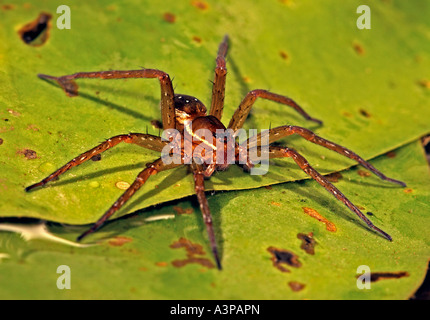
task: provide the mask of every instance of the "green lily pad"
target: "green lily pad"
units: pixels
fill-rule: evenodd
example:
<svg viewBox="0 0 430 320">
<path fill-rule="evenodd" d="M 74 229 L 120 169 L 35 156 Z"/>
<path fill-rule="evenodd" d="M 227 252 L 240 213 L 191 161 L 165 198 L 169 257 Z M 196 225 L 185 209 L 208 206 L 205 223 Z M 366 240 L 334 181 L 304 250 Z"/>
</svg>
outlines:
<svg viewBox="0 0 430 320">
<path fill-rule="evenodd" d="M 406 299 L 412 296 L 423 281 L 430 255 L 430 239 L 428 231 L 430 223 L 430 194 L 428 165 L 424 158 L 420 144 L 416 142 L 397 150 L 389 156 L 381 156 L 371 162 L 376 166 L 383 166 L 390 175 L 396 173 L 409 184 L 407 188 L 394 187 L 363 174 L 356 168 L 341 172 L 335 185 L 366 212 L 374 223 L 392 235 L 393 241 L 389 242 L 367 228 L 344 206 L 314 181 L 305 181 L 279 184 L 272 187 L 240 191 L 219 192 L 209 197 L 223 268 L 222 272 L 216 269 L 211 254 L 204 225 L 195 199 L 183 200 L 143 211 L 130 217 L 116 220 L 92 236 L 92 240 L 98 239 L 99 244 L 88 247 L 75 247 L 73 240 L 85 228 L 48 223 L 49 234 L 42 232 L 42 225 L 2 220 L 0 230 L 17 232 L 0 232 L 0 299 L 261 299 Z M 58 289 L 57 282 L 63 283 L 63 271 L 56 272 L 60 265 L 70 268 L 70 289 Z M 315 210 L 336 228 L 335 232 L 327 230 L 328 225 L 304 213 L 303 207 Z M 357 283 L 362 284 L 363 267 L 372 273 L 370 288 L 358 288 Z M 304 235 L 308 237 L 308 246 L 302 249 Z"/>
<path fill-rule="evenodd" d="M 71 29 L 57 29 L 56 24 L 58 2 L 42 1 L 32 5 L 23 0 L 1 7 L 0 80 L 0 186 L 1 190 L 0 217 L 32 217 L 67 223 L 81 224 L 95 221 L 122 193 L 115 185 L 121 181 L 131 182 L 146 163 L 158 157 L 156 153 L 128 145 L 119 146 L 103 154 L 101 162 L 87 163 L 66 173 L 60 180 L 41 190 L 26 194 L 23 188 L 38 181 L 74 157 L 113 135 L 131 132 L 159 133 L 151 124 L 151 120 L 159 119 L 159 84 L 154 80 L 100 81 L 79 81 L 80 97 L 68 98 L 61 89 L 35 77 L 39 72 L 58 76 L 77 72 L 116 69 L 158 68 L 169 73 L 174 80 L 175 92 L 194 95 L 209 105 L 216 49 L 224 34 L 229 33 L 231 44 L 227 66 L 229 71 L 223 121 L 227 123 L 247 91 L 257 88 L 266 89 L 292 97 L 314 117 L 325 121 L 322 127 L 307 122 L 288 108 L 268 101 L 258 100 L 246 127 L 262 129 L 287 124 L 306 126 L 326 138 L 346 146 L 369 160 L 414 140 L 430 131 L 428 101 L 430 93 L 427 84 L 430 67 L 429 8 L 427 4 L 413 5 L 397 1 L 372 3 L 372 29 L 363 31 L 356 27 L 358 1 L 345 3 L 330 1 L 317 4 L 311 1 L 262 3 L 205 1 L 182 3 L 170 0 L 161 6 L 152 2 L 131 1 L 114 4 L 108 0 L 71 5 Z M 193 194 L 192 180 L 184 167 L 155 176 L 118 215 Z M 307 178 L 306 174 L 292 165 L 277 160 L 266 176 L 249 176 L 236 167 L 215 175 L 207 185 L 208 190 L 227 190 L 257 188 L 266 185 Z M 306 155 L 311 164 L 324 173 L 342 170 L 351 166 L 353 162 L 296 137 L 284 141 Z M 37 46 L 29 45 L 22 40 L 19 31 L 43 12 L 53 15 L 46 43 Z M 395 171 L 392 178 L 399 178 Z"/>
</svg>

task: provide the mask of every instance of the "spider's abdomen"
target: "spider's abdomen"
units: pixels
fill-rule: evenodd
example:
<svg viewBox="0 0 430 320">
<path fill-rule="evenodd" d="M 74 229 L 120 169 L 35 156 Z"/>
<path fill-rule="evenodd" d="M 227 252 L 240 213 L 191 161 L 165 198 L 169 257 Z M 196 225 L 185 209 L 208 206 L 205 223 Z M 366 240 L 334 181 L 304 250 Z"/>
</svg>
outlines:
<svg viewBox="0 0 430 320">
<path fill-rule="evenodd" d="M 202 154 L 202 160 L 208 165 L 210 158 L 216 165 L 217 170 L 224 170 L 231 164 L 235 162 L 235 140 L 232 134 L 226 128 L 218 118 L 211 116 L 204 116 L 195 118 L 192 122 L 187 122 L 185 126 L 186 132 L 193 138 L 193 150 L 194 156 Z"/>
</svg>

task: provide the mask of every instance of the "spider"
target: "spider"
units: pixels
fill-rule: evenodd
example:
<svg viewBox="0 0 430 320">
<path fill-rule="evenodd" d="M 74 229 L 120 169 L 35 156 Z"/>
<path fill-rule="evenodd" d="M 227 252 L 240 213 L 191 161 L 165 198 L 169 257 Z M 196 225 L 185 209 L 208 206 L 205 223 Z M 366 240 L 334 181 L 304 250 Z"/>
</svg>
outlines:
<svg viewBox="0 0 430 320">
<path fill-rule="evenodd" d="M 220 120 L 223 112 L 227 71 L 226 60 L 229 40 L 227 34 L 220 44 L 218 50 L 212 92 L 212 98 L 209 114 L 203 103 L 195 97 L 175 93 L 168 73 L 156 69 L 120 70 L 93 72 L 82 72 L 58 77 L 41 74 L 37 75 L 43 79 L 54 80 L 63 88 L 68 96 L 77 95 L 78 86 L 74 80 L 82 78 L 116 79 L 133 78 L 155 78 L 159 80 L 161 89 L 161 111 L 163 131 L 176 129 L 180 134 L 190 134 L 193 138 L 191 152 L 196 149 L 199 143 L 205 146 L 207 153 L 202 153 L 204 158 L 215 156 L 221 150 L 209 142 L 208 138 L 197 134 L 198 129 L 205 129 L 210 131 L 215 139 L 220 140 L 223 151 L 231 151 L 234 155 L 234 163 L 239 164 L 239 158 L 243 155 L 244 145 L 227 139 L 218 137 L 216 131 L 230 129 L 234 132 L 241 129 L 256 100 L 260 98 L 276 102 L 292 108 L 306 119 L 321 124 L 320 120 L 311 117 L 293 100 L 285 96 L 259 89 L 248 92 L 235 112 L 226 128 Z M 227 169 L 231 163 L 207 163 L 194 159 L 186 163 L 185 158 L 190 158 L 189 150 L 186 150 L 184 140 L 177 140 L 172 134 L 166 139 L 149 134 L 129 133 L 112 137 L 99 145 L 81 154 L 39 182 L 27 187 L 26 191 L 42 186 L 74 167 L 111 148 L 122 142 L 134 144 L 160 153 L 170 143 L 177 147 L 175 153 L 180 159 L 179 163 L 165 163 L 163 156 L 145 166 L 130 186 L 104 214 L 85 232 L 78 237 L 77 242 L 97 230 L 138 191 L 151 175 L 183 165 L 190 165 L 193 176 L 196 194 L 206 227 L 211 248 L 217 266 L 221 271 L 221 262 L 218 251 L 209 207 L 205 192 L 204 179 L 209 179 L 214 172 Z M 291 157 L 300 168 L 343 203 L 373 230 L 391 241 L 391 236 L 376 226 L 344 195 L 322 175 L 311 166 L 305 158 L 292 148 L 268 145 L 268 153 L 269 159 Z M 311 142 L 334 151 L 357 162 L 382 179 L 404 186 L 403 182 L 389 178 L 351 150 L 318 136 L 310 130 L 299 126 L 285 125 L 268 130 L 269 145 L 284 137 L 296 134 Z M 262 147 L 262 133 L 245 141 L 245 151 Z M 247 158 L 243 166 L 246 171 L 254 166 L 253 159 Z"/>
</svg>

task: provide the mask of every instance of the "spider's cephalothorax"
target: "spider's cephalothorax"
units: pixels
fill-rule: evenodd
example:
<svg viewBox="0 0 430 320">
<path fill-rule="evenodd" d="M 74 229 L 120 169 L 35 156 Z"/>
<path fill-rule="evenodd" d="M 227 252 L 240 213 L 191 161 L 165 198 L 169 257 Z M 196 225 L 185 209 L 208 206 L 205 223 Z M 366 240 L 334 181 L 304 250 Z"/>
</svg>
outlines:
<svg viewBox="0 0 430 320">
<path fill-rule="evenodd" d="M 192 121 L 199 117 L 203 117 L 207 116 L 207 109 L 201 101 L 194 97 L 186 95 L 176 94 L 175 93 L 174 98 L 175 115 L 176 123 L 176 127 L 179 131 L 184 129 L 184 123 L 187 121 Z"/>
<path fill-rule="evenodd" d="M 173 143 L 175 152 L 180 159 L 179 163 L 168 163 L 161 157 L 149 164 L 139 174 L 130 186 L 92 227 L 80 236 L 79 240 L 101 227 L 105 222 L 110 217 L 129 200 L 151 175 L 182 165 L 189 164 L 193 172 L 196 194 L 207 230 L 212 251 L 219 269 L 221 265 L 212 224 L 212 220 L 204 188 L 204 178 L 209 178 L 216 170 L 224 170 L 232 163 L 240 164 L 239 158 L 244 155 L 244 149 L 258 148 L 262 146 L 262 138 L 260 134 L 251 138 L 244 144 L 238 145 L 230 133 L 241 129 L 256 99 L 262 98 L 286 105 L 294 109 L 308 120 L 321 124 L 320 120 L 311 117 L 296 103 L 290 98 L 263 90 L 252 90 L 244 98 L 237 109 L 227 127 L 220 122 L 224 105 L 225 85 L 227 72 L 225 59 L 228 47 L 228 37 L 225 36 L 219 47 L 216 63 L 211 105 L 208 115 L 205 106 L 196 98 L 185 95 L 175 95 L 169 75 L 157 69 L 121 70 L 94 72 L 83 72 L 57 77 L 39 74 L 42 79 L 55 80 L 69 96 L 77 96 L 78 86 L 74 80 L 81 78 L 117 79 L 130 78 L 158 78 L 161 89 L 161 114 L 164 131 L 176 130 L 180 135 L 169 136 L 170 141 L 166 141 L 157 136 L 148 134 L 132 133 L 115 136 L 73 159 L 44 179 L 26 188 L 27 192 L 36 187 L 44 185 L 70 169 L 113 147 L 121 142 L 132 143 L 157 152 L 162 152 L 169 143 Z M 298 166 L 356 214 L 367 226 L 387 239 L 392 240 L 389 235 L 377 227 L 331 183 L 311 166 L 303 156 L 289 147 L 269 146 L 269 158 L 291 157 Z M 359 163 L 382 179 L 405 186 L 403 182 L 387 177 L 355 153 L 348 149 L 318 136 L 311 131 L 302 127 L 286 125 L 268 130 L 269 144 L 290 135 L 297 134 L 311 142 L 332 150 Z M 244 164 L 245 169 L 253 166 L 253 159 L 249 157 Z M 191 142 L 191 151 L 187 150 L 186 138 Z M 218 160 L 211 164 L 205 161 L 212 159 Z M 194 157 L 195 150 L 201 151 Z M 220 134 L 227 129 L 227 134 Z M 223 156 L 217 157 L 223 151 Z M 203 146 L 203 150 L 197 149 Z"/>
<path fill-rule="evenodd" d="M 188 95 L 175 94 L 174 98 L 176 121 L 176 128 L 179 134 L 177 144 L 181 144 L 181 149 L 184 161 L 191 159 L 201 164 L 205 177 L 210 177 L 214 171 L 222 171 L 227 169 L 229 165 L 235 162 L 236 151 L 237 145 L 232 134 L 219 119 L 212 115 L 207 115 L 207 110 L 203 103 L 196 98 Z M 191 147 L 188 151 L 183 145 L 188 142 Z"/>
</svg>

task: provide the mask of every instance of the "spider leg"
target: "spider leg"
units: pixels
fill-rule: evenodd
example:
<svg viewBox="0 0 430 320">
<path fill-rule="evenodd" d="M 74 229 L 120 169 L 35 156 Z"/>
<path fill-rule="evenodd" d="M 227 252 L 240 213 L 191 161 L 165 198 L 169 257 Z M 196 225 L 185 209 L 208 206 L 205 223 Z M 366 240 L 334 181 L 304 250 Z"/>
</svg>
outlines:
<svg viewBox="0 0 430 320">
<path fill-rule="evenodd" d="M 82 240 L 83 238 L 99 229 L 106 221 L 110 217 L 126 203 L 143 184 L 147 181 L 150 176 L 155 174 L 161 171 L 170 169 L 180 165 L 164 165 L 162 157 L 147 165 L 147 167 L 139 173 L 135 180 L 130 186 L 118 199 L 101 217 L 97 222 L 92 225 L 92 227 L 78 237 L 77 240 L 78 241 Z"/>
<path fill-rule="evenodd" d="M 74 74 L 58 77 L 41 74 L 38 75 L 40 78 L 54 80 L 63 88 L 68 96 L 76 96 L 78 93 L 78 86 L 74 80 L 82 78 L 118 79 L 131 78 L 159 78 L 161 89 L 161 108 L 163 127 L 164 130 L 169 129 L 175 129 L 175 117 L 174 96 L 174 92 L 171 80 L 168 74 L 162 71 L 154 69 L 141 69 L 139 70 L 117 70 L 94 72 L 79 72 Z"/>
<path fill-rule="evenodd" d="M 387 239 L 392 241 L 392 237 L 382 230 L 377 227 L 341 192 L 331 183 L 327 179 L 311 166 L 305 158 L 296 151 L 290 148 L 286 147 L 280 147 L 270 146 L 269 150 L 269 154 L 270 158 L 291 157 L 301 169 L 305 172 L 315 180 L 329 192 L 335 196 L 338 200 L 342 202 L 363 221 L 364 221 L 369 228 L 372 229 Z"/>
<path fill-rule="evenodd" d="M 225 35 L 222 42 L 219 46 L 216 62 L 215 74 L 214 79 L 212 91 L 212 97 L 211 106 L 209 114 L 214 116 L 220 120 L 221 120 L 223 110 L 225 94 L 225 87 L 227 70 L 225 57 L 226 58 L 228 47 L 228 37 L 229 36 Z"/>
<path fill-rule="evenodd" d="M 73 159 L 41 181 L 28 187 L 25 189 L 27 192 L 37 187 L 42 186 L 74 167 L 79 165 L 90 159 L 94 156 L 99 154 L 115 146 L 121 142 L 136 144 L 142 147 L 152 150 L 161 152 L 163 148 L 168 142 L 164 141 L 159 137 L 148 134 L 131 133 L 126 135 L 121 135 L 115 136 L 109 139 L 97 146 L 85 152 Z"/>
<path fill-rule="evenodd" d="M 361 165 L 369 170 L 383 180 L 398 184 L 404 187 L 407 185 L 404 182 L 393 179 L 386 176 L 372 165 L 368 162 L 352 151 L 340 145 L 320 137 L 311 131 L 307 129 L 301 127 L 295 126 L 288 126 L 282 126 L 275 128 L 269 130 L 269 144 L 270 144 L 282 138 L 293 134 L 297 134 L 309 141 L 316 144 L 337 152 L 342 155 L 356 161 Z M 253 137 L 248 140 L 248 148 L 251 148 L 261 144 L 261 133 Z"/>
<path fill-rule="evenodd" d="M 195 185 L 195 190 L 206 227 L 208 234 L 211 247 L 218 269 L 220 270 L 222 269 L 219 256 L 214 233 L 212 221 L 212 217 L 210 211 L 207 199 L 205 195 L 204 178 L 204 172 L 201 166 L 194 163 L 193 162 L 192 166 Z"/>
<path fill-rule="evenodd" d="M 257 98 L 261 98 L 269 100 L 283 104 L 292 107 L 304 117 L 308 120 L 313 121 L 319 124 L 323 124 L 320 120 L 313 118 L 307 113 L 294 101 L 288 97 L 269 92 L 265 90 L 257 89 L 249 92 L 242 101 L 232 117 L 232 118 L 228 126 L 228 128 L 234 131 L 241 129 L 249 113 Z"/>
</svg>

